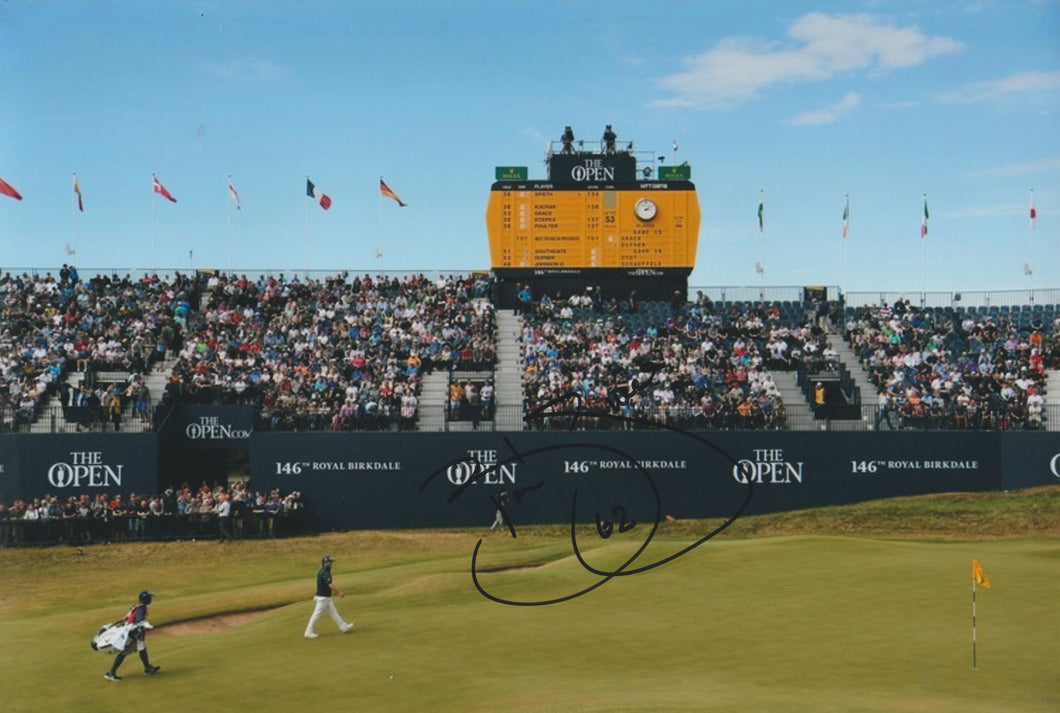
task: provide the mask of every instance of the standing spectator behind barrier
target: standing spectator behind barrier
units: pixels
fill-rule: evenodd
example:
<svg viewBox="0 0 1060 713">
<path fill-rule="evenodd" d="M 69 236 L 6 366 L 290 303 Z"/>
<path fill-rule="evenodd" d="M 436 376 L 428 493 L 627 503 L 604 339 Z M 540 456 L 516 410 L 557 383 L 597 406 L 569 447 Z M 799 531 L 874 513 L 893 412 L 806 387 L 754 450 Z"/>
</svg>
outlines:
<svg viewBox="0 0 1060 713">
<path fill-rule="evenodd" d="M 822 419 L 826 417 L 826 392 L 822 382 L 816 382 L 814 389 L 814 401 L 815 419 Z"/>
<path fill-rule="evenodd" d="M 218 535 L 220 543 L 230 542 L 232 538 L 231 523 L 231 504 L 229 501 L 227 493 L 221 492 L 218 496 L 217 504 L 214 509 L 218 525 Z"/>
</svg>

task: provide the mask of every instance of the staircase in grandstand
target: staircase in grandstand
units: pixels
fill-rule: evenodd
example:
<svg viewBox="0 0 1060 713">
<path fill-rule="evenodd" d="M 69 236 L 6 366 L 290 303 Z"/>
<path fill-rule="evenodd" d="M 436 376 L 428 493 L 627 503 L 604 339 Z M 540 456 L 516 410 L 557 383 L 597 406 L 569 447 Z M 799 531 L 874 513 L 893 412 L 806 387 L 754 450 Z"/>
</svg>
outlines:
<svg viewBox="0 0 1060 713">
<path fill-rule="evenodd" d="M 505 419 L 508 428 L 516 428 L 521 426 L 521 419 L 525 408 L 523 386 L 523 364 L 521 347 L 522 319 L 509 309 L 497 309 L 495 313 L 497 333 L 497 341 L 496 396 L 498 413 L 507 414 L 518 414 L 519 424 L 512 418 Z"/>
</svg>

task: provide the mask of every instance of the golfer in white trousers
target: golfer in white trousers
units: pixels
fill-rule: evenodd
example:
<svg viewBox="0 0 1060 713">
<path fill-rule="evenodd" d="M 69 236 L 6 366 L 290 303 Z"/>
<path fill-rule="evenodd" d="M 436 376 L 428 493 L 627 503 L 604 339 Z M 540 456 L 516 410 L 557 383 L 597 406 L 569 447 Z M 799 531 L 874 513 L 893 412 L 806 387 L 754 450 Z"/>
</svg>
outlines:
<svg viewBox="0 0 1060 713">
<path fill-rule="evenodd" d="M 341 598 L 345 596 L 344 592 L 332 582 L 331 567 L 334 560 L 329 556 L 324 556 L 321 561 L 321 567 L 317 575 L 316 584 L 315 607 L 307 625 L 304 635 L 306 639 L 314 639 L 319 636 L 314 630 L 315 624 L 326 610 L 343 634 L 353 630 L 354 625 L 345 621 L 338 612 L 333 602 L 332 595 L 336 594 Z"/>
</svg>

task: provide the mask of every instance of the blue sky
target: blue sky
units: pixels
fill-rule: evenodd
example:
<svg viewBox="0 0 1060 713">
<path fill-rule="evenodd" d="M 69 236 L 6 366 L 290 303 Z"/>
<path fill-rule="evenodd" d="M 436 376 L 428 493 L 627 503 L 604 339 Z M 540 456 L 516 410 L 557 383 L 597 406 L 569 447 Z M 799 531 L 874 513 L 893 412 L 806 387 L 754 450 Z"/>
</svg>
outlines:
<svg viewBox="0 0 1060 713">
<path fill-rule="evenodd" d="M 484 216 L 495 165 L 528 165 L 531 178 L 544 178 L 545 144 L 570 124 L 578 137 L 596 142 L 609 122 L 620 140 L 691 165 L 703 216 L 693 285 L 836 285 L 851 290 L 978 290 L 1060 286 L 1060 2 L 1053 0 L 774 2 L 334 2 L 9 2 L 0 2 L 0 176 L 25 196 L 21 203 L 0 196 L 0 267 L 78 265 L 83 268 L 178 268 L 408 270 L 489 268 Z M 306 175 L 335 202 L 327 213 L 305 198 Z M 153 172 L 179 201 L 172 205 L 150 192 Z M 380 175 L 409 205 L 379 200 Z M 72 173 L 78 173 L 85 213 L 73 212 Z M 227 190 L 229 173 L 241 196 L 242 210 L 233 212 Z M 919 238 L 924 193 L 931 211 L 927 240 Z M 841 239 L 846 195 L 850 195 L 850 237 Z M 1028 219 L 1031 189 L 1039 216 L 1032 232 Z M 759 233 L 756 213 L 764 190 L 765 230 Z"/>
</svg>

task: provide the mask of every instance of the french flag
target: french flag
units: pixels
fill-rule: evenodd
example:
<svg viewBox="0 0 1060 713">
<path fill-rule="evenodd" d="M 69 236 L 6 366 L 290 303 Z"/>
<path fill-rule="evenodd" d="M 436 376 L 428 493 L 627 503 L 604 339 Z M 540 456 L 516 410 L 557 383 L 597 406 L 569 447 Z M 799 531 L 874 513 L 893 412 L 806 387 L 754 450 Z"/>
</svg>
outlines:
<svg viewBox="0 0 1060 713">
<path fill-rule="evenodd" d="M 329 196 L 318 189 L 307 176 L 307 195 L 313 198 L 318 202 L 322 209 L 327 210 L 331 207 L 332 202 Z"/>
</svg>

